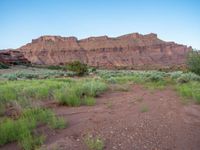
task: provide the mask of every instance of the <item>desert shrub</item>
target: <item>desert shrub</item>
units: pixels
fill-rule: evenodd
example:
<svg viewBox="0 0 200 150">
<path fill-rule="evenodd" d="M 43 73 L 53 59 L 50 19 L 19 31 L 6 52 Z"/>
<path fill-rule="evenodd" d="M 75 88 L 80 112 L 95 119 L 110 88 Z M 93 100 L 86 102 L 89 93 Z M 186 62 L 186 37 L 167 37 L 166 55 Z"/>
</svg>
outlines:
<svg viewBox="0 0 200 150">
<path fill-rule="evenodd" d="M 1 62 L 0 63 L 0 69 L 8 69 L 9 67 L 9 66 Z"/>
<path fill-rule="evenodd" d="M 73 76 L 76 74 L 73 72 L 69 71 L 53 70 L 38 68 L 27 68 L 29 69 L 19 70 L 12 73 L 4 73 L 0 75 L 1 78 L 10 80 L 25 79 L 43 79 L 55 77 L 60 77 Z"/>
<path fill-rule="evenodd" d="M 198 51 L 193 51 L 188 54 L 187 63 L 188 69 L 192 72 L 196 73 L 196 74 L 200 75 L 200 52 Z"/>
<path fill-rule="evenodd" d="M 160 74 L 153 73 L 151 74 L 147 77 L 146 76 L 146 81 L 156 82 L 161 81 L 164 79 L 164 76 Z"/>
<path fill-rule="evenodd" d="M 111 72 L 110 74 L 109 72 L 105 73 L 105 72 L 102 74 L 100 75 L 110 83 L 126 83 L 131 82 L 140 83 L 153 82 L 157 82 L 162 81 L 167 77 L 167 73 L 163 72 L 155 71 L 120 71 L 122 72 L 118 71 L 115 73 Z"/>
<path fill-rule="evenodd" d="M 16 74 L 17 78 L 31 79 L 36 79 L 40 76 L 38 74 L 34 74 L 28 73 L 19 72 Z"/>
<path fill-rule="evenodd" d="M 87 65 L 78 61 L 73 61 L 75 62 L 68 63 L 66 66 L 67 70 L 69 70 L 77 73 L 77 75 L 81 76 L 87 73 L 88 72 L 88 68 Z"/>
<path fill-rule="evenodd" d="M 17 80 L 18 79 L 16 74 L 15 73 L 13 74 L 8 73 L 10 74 L 4 74 L 0 75 L 2 78 L 5 78 L 12 81 L 15 80 Z"/>
<path fill-rule="evenodd" d="M 107 79 L 108 83 L 114 84 L 117 83 L 116 78 L 115 77 L 111 77 Z"/>
<path fill-rule="evenodd" d="M 105 79 L 109 79 L 110 77 L 110 81 L 112 79 L 116 79 L 116 77 L 120 79 L 120 78 L 124 80 L 125 81 L 126 81 L 135 80 L 133 81 L 142 80 L 157 81 L 161 79 L 162 79 L 167 76 L 167 73 L 158 71 L 141 71 L 125 70 L 111 71 L 105 70 L 107 71 L 103 70 L 97 70 L 97 74 L 101 76 L 101 77 Z"/>
<path fill-rule="evenodd" d="M 170 72 L 168 73 L 169 77 L 173 80 L 175 80 L 180 77 L 183 73 L 182 71 L 176 71 L 174 72 Z"/>
<path fill-rule="evenodd" d="M 33 130 L 40 124 L 46 124 L 50 126 L 50 127 L 54 127 L 61 126 L 60 123 L 59 118 L 57 118 L 53 112 L 49 110 L 41 109 L 37 109 L 28 109 L 24 110 L 21 117 L 17 120 L 13 120 L 9 118 L 4 119 L 1 123 L 0 126 L 0 145 L 3 145 L 7 143 L 15 141 L 19 142 L 23 149 L 27 150 L 34 149 L 43 142 L 44 138 L 41 137 L 43 136 L 35 135 L 33 134 Z M 63 123 L 62 126 L 64 126 Z M 58 122 L 55 121 L 57 121 L 58 119 Z M 53 126 L 52 124 L 53 122 Z"/>
<path fill-rule="evenodd" d="M 192 81 L 200 81 L 200 76 L 197 75 L 193 73 L 183 73 L 185 74 L 180 74 L 182 75 L 178 78 L 177 79 L 176 81 L 179 83 L 186 83 Z"/>
<path fill-rule="evenodd" d="M 94 67 L 89 67 L 88 70 L 89 74 L 90 73 L 96 72 L 97 69 Z"/>
<path fill-rule="evenodd" d="M 47 69 L 56 70 L 63 70 L 65 68 L 63 66 L 59 66 L 51 65 L 52 66 L 47 66 Z"/>
</svg>

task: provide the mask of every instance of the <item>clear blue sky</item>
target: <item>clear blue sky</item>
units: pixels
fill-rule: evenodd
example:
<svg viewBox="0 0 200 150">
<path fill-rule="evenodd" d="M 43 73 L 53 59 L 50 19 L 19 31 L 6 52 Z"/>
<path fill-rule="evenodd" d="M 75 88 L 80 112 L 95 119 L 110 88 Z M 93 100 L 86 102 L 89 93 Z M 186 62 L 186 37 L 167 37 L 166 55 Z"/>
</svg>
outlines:
<svg viewBox="0 0 200 150">
<path fill-rule="evenodd" d="M 183 44 L 190 45 L 196 48 L 200 49 L 200 0 L 0 0 L 0 49 L 9 48 L 16 48 L 21 46 L 42 35 L 76 36 L 80 39 L 90 36 L 108 35 L 109 36 L 117 36 L 129 33 L 138 32 L 144 34 L 153 32 L 158 34 L 161 39 L 168 41 L 175 41 Z"/>
</svg>

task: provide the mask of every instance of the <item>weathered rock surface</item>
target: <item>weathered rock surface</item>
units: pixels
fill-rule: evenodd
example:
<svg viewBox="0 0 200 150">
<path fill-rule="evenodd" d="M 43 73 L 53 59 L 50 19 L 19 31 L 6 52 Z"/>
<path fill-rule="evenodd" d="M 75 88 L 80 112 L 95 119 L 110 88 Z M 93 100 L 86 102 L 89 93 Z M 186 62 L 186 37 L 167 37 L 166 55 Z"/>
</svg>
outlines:
<svg viewBox="0 0 200 150">
<path fill-rule="evenodd" d="M 0 62 L 7 64 L 13 65 L 22 64 L 29 64 L 30 62 L 31 61 L 27 61 L 29 60 L 25 58 L 22 52 L 15 50 L 1 50 L 0 53 Z"/>
<path fill-rule="evenodd" d="M 18 50 L 22 52 L 27 59 L 33 63 L 38 64 L 56 65 L 63 64 L 73 61 L 78 60 L 91 66 L 99 67 L 104 68 L 124 68 L 161 67 L 165 67 L 177 65 L 183 65 L 185 62 L 187 52 L 191 50 L 191 48 L 184 45 L 177 44 L 173 42 L 166 42 L 158 39 L 156 34 L 150 33 L 152 34 L 143 35 L 136 33 L 134 33 L 114 38 L 111 38 L 106 36 L 96 37 L 92 37 L 80 40 L 75 37 L 46 36 L 43 36 L 37 39 L 32 40 L 32 42 L 26 45 L 19 48 Z"/>
</svg>

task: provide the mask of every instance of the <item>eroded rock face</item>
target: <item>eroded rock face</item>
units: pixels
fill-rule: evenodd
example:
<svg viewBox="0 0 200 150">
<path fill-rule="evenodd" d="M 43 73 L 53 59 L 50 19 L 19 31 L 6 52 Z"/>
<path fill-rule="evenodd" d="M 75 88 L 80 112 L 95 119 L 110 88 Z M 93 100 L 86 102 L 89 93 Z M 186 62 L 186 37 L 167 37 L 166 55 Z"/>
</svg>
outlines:
<svg viewBox="0 0 200 150">
<path fill-rule="evenodd" d="M 73 61 L 78 60 L 91 66 L 103 68 L 135 68 L 140 67 L 164 67 L 168 66 L 181 65 L 185 63 L 186 56 L 187 52 L 191 50 L 191 48 L 184 45 L 177 44 L 173 42 L 166 42 L 158 39 L 156 34 L 150 33 L 152 34 L 143 35 L 136 33 L 125 35 L 115 38 L 111 38 L 106 36 L 96 37 L 92 37 L 85 39 L 79 40 L 75 37 L 46 36 L 43 36 L 39 38 L 34 40 L 30 43 L 17 49 L 22 52 L 27 59 L 33 63 L 38 64 L 55 65 L 64 64 Z"/>
<path fill-rule="evenodd" d="M 24 64 L 28 64 L 31 62 L 27 60 L 24 56 L 22 52 L 15 50 L 1 50 L 0 53 L 0 62 L 4 63 L 5 64 L 11 65 Z"/>
</svg>

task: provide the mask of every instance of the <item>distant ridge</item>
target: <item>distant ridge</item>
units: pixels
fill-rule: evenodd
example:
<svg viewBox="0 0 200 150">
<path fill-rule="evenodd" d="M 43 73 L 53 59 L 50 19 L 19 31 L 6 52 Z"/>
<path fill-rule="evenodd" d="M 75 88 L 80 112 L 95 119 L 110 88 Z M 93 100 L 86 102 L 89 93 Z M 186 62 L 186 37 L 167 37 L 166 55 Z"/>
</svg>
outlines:
<svg viewBox="0 0 200 150">
<path fill-rule="evenodd" d="M 174 42 L 166 42 L 158 38 L 156 34 L 152 33 L 144 35 L 137 33 L 133 33 L 131 34 L 123 35 L 115 38 L 106 36 L 92 37 L 87 38 L 79 40 L 75 37 L 48 36 L 42 36 L 36 39 L 33 39 L 32 42 L 25 45 L 17 49 L 23 53 L 25 57 L 32 63 L 36 64 L 51 65 L 56 65 L 68 63 L 73 61 L 78 60 L 91 66 L 103 68 L 124 68 L 151 67 L 149 68 L 158 67 L 167 67 L 177 65 L 184 65 L 187 53 L 193 48 L 184 45 L 178 44 Z"/>
</svg>

